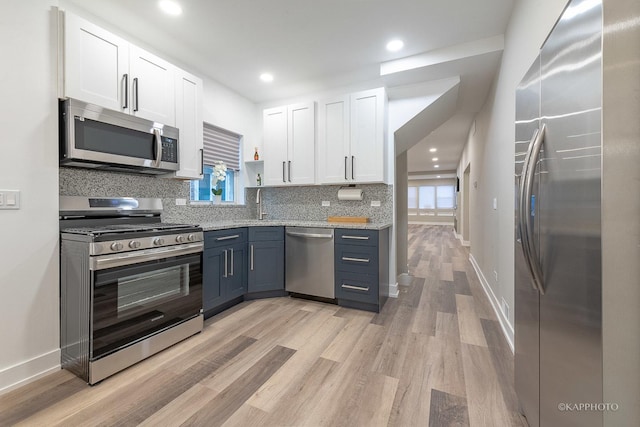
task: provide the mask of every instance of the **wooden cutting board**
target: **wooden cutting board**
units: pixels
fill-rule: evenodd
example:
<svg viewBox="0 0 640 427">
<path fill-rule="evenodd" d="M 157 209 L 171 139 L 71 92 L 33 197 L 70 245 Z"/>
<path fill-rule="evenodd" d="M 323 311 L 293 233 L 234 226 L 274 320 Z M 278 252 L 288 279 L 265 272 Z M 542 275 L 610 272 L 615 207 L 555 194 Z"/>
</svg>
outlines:
<svg viewBox="0 0 640 427">
<path fill-rule="evenodd" d="M 368 223 L 370 218 L 366 217 L 344 216 L 331 216 L 329 217 L 328 217 L 327 221 L 331 223 L 341 222 L 345 223 Z"/>
</svg>

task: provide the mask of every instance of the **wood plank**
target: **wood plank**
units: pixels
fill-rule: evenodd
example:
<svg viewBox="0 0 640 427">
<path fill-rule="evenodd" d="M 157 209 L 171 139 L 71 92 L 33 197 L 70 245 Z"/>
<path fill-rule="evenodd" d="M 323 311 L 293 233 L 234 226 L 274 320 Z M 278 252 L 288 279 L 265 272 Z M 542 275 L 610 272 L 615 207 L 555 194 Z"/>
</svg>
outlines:
<svg viewBox="0 0 640 427">
<path fill-rule="evenodd" d="M 455 292 L 456 294 L 467 295 L 471 296 L 472 295 L 468 280 L 466 272 L 462 271 L 454 271 L 453 274 L 454 278 Z"/>
<path fill-rule="evenodd" d="M 466 393 L 469 415 L 470 426 L 506 426 L 511 425 L 511 415 L 505 405 L 501 390 L 491 360 L 488 348 L 462 343 L 462 356 L 467 395 Z"/>
<path fill-rule="evenodd" d="M 470 296 L 460 295 L 456 295 L 457 311 L 461 342 L 480 346 L 487 347 L 486 341 L 480 320 L 475 311 L 475 307 L 474 298 Z"/>
<path fill-rule="evenodd" d="M 268 380 L 296 351 L 285 347 L 276 346 L 231 385 L 225 389 L 203 407 L 194 414 L 181 425 L 186 426 L 197 426 L 201 425 L 214 426 L 220 426 L 226 422 L 266 380 Z"/>
<path fill-rule="evenodd" d="M 453 395 L 435 389 L 431 389 L 431 393 L 430 408 L 429 427 L 469 426 L 468 410 L 465 398 Z"/>
</svg>

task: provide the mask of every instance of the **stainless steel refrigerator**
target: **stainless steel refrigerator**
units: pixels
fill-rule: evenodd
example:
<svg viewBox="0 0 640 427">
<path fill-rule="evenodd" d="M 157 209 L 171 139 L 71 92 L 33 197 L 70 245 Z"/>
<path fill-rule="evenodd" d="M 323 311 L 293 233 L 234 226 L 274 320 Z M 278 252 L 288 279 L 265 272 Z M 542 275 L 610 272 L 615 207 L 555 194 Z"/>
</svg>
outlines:
<svg viewBox="0 0 640 427">
<path fill-rule="evenodd" d="M 638 0 L 576 0 L 569 3 L 542 47 L 539 55 L 516 91 L 515 205 L 515 385 L 522 411 L 532 427 L 625 425 L 639 409 L 629 407 L 640 398 L 607 392 L 616 388 L 615 381 L 630 392 L 638 388 L 638 363 L 639 353 L 629 358 L 610 345 L 630 345 L 613 322 L 626 315 L 610 311 L 627 310 L 632 323 L 638 318 L 614 287 L 629 293 L 628 298 L 637 298 L 640 285 L 638 227 L 640 208 L 636 212 L 640 190 L 638 177 L 640 129 L 629 121 L 640 122 L 638 31 L 640 11 Z M 630 235 L 621 233 L 617 228 L 614 209 L 619 209 L 618 221 L 626 222 Z M 630 325 L 631 341 L 637 343 L 638 323 Z M 611 205 L 627 199 L 633 208 Z M 613 248 L 620 253 L 614 256 L 602 248 Z M 612 396 L 622 396 L 619 402 L 606 401 Z M 608 374 L 616 377 L 607 385 Z M 619 247 L 629 247 L 625 254 Z M 637 377 L 624 379 L 627 374 Z"/>
</svg>

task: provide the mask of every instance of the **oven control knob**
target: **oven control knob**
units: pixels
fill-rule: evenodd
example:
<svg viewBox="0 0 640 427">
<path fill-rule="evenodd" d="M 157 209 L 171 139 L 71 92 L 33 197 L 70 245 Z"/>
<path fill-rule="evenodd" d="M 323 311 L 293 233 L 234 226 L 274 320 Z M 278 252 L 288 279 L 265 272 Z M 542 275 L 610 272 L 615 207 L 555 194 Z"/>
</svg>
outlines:
<svg viewBox="0 0 640 427">
<path fill-rule="evenodd" d="M 140 247 L 141 245 L 142 244 L 138 241 L 133 240 L 129 242 L 128 246 L 133 249 L 136 249 Z"/>
<path fill-rule="evenodd" d="M 176 238 L 176 242 L 181 243 L 183 243 L 185 239 L 184 236 L 180 235 L 179 234 Z"/>
<path fill-rule="evenodd" d="M 153 240 L 153 244 L 157 246 L 160 246 L 164 244 L 165 242 L 163 238 L 156 238 Z"/>
<path fill-rule="evenodd" d="M 113 242 L 110 246 L 111 250 L 114 251 L 119 251 L 123 249 L 123 244 L 119 242 Z"/>
<path fill-rule="evenodd" d="M 193 242 L 195 239 L 195 235 L 193 234 L 189 234 L 187 238 L 187 239 L 189 242 Z"/>
</svg>

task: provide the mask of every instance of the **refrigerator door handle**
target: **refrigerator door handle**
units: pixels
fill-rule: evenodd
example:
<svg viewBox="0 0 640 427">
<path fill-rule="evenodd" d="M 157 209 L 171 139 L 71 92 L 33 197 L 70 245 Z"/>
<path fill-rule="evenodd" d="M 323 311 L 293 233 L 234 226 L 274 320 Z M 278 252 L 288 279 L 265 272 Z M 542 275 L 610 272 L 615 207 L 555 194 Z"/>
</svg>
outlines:
<svg viewBox="0 0 640 427">
<path fill-rule="evenodd" d="M 532 138 L 528 152 L 525 158 L 522 176 L 521 175 L 520 190 L 521 197 L 520 202 L 520 229 L 524 255 L 536 289 L 543 295 L 545 294 L 542 271 L 532 239 L 533 231 L 533 223 L 531 217 L 531 198 L 533 190 L 536 166 L 538 162 L 539 156 L 545 136 L 546 126 L 543 124 L 541 128 L 535 132 Z"/>
</svg>

